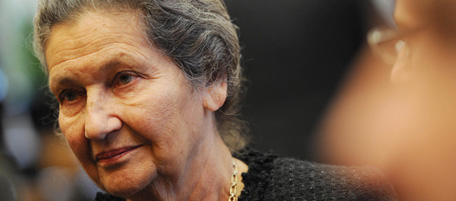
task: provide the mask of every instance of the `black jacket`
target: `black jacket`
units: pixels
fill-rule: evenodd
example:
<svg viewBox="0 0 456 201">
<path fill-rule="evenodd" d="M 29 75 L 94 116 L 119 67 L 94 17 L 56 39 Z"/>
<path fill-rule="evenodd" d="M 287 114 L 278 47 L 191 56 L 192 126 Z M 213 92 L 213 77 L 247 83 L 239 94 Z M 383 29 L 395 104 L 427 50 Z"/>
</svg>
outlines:
<svg viewBox="0 0 456 201">
<path fill-rule="evenodd" d="M 247 148 L 236 156 L 250 166 L 248 172 L 242 175 L 245 186 L 239 199 L 239 201 L 298 201 L 386 201 L 396 201 L 395 193 L 392 187 L 379 171 L 372 168 L 348 167 L 325 165 L 304 161 L 288 158 L 280 158 L 270 154 L 264 154 Z"/>
</svg>

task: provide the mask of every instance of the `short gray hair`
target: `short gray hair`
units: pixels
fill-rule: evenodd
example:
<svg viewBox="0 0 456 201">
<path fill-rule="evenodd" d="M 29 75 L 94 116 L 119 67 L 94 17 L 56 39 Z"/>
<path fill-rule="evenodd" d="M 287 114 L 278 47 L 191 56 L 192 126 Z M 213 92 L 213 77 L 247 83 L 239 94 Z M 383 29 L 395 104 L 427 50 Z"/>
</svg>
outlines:
<svg viewBox="0 0 456 201">
<path fill-rule="evenodd" d="M 242 149 L 248 142 L 246 135 L 247 130 L 246 123 L 239 118 L 240 107 L 239 105 L 243 79 L 240 64 L 240 49 L 236 26 L 232 23 L 228 14 L 223 0 L 39 0 L 38 10 L 34 23 L 34 47 L 36 55 L 40 60 L 46 73 L 47 67 L 44 51 L 53 25 L 59 23 L 70 22 L 88 10 L 93 9 L 97 11 L 128 10 L 137 10 L 142 12 L 142 22 L 145 26 L 145 34 L 150 41 L 179 66 L 194 87 L 201 87 L 208 86 L 215 82 L 223 79 L 227 79 L 227 98 L 223 106 L 216 112 L 217 128 L 225 143 L 232 152 Z"/>
</svg>

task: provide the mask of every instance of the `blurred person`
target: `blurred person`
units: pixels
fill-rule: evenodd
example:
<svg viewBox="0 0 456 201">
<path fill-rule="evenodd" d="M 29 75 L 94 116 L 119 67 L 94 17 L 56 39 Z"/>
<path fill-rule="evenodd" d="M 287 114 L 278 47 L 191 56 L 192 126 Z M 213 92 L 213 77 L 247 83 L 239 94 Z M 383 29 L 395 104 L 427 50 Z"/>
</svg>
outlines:
<svg viewBox="0 0 456 201">
<path fill-rule="evenodd" d="M 91 179 L 107 193 L 98 193 L 96 200 L 313 200 L 395 200 L 393 190 L 376 170 L 365 168 L 354 168 L 323 165 L 264 154 L 247 148 L 243 122 L 237 118 L 239 96 L 242 78 L 240 64 L 239 43 L 235 27 L 231 22 L 223 2 L 218 0 L 117 0 L 113 1 L 91 0 L 61 0 L 57 1 L 41 0 L 35 20 L 35 41 L 36 53 L 49 77 L 49 87 L 59 103 L 58 125 L 68 144 Z"/>
<path fill-rule="evenodd" d="M 395 187 L 399 195 L 399 200 L 412 201 L 428 200 L 439 201 L 449 201 L 456 200 L 456 171 L 456 148 L 454 144 L 456 140 L 456 108 L 453 104 L 456 100 L 456 56 L 456 2 L 452 0 L 397 0 L 394 15 L 397 28 L 382 28 L 374 30 L 369 37 L 373 53 L 380 57 L 374 57 L 368 52 L 360 59 L 355 70 L 322 124 L 320 149 L 326 160 L 341 164 L 373 164 L 385 172 Z"/>
</svg>

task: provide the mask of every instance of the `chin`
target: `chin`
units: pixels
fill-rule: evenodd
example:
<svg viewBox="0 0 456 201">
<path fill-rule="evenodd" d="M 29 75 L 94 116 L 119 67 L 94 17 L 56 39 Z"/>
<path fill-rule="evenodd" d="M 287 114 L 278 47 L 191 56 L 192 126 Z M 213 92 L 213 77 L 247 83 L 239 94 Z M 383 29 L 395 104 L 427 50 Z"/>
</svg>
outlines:
<svg viewBox="0 0 456 201">
<path fill-rule="evenodd" d="M 101 187 L 107 192 L 116 196 L 127 198 L 131 197 L 139 193 L 144 192 L 147 188 L 152 182 L 155 177 L 150 174 L 142 175 L 144 174 L 129 174 L 129 176 L 121 176 L 118 174 L 112 174 L 106 177 L 101 178 Z"/>
<path fill-rule="evenodd" d="M 129 198 L 144 191 L 146 188 L 150 183 L 148 182 L 138 182 L 124 181 L 122 182 L 118 182 L 120 183 L 115 182 L 107 184 L 104 185 L 104 190 L 113 195 L 125 198 Z"/>
<path fill-rule="evenodd" d="M 106 192 L 107 192 L 113 195 L 125 198 L 129 198 L 132 197 L 140 192 L 143 189 L 137 188 L 135 188 L 131 186 L 126 186 L 120 186 L 107 189 L 106 188 Z"/>
</svg>

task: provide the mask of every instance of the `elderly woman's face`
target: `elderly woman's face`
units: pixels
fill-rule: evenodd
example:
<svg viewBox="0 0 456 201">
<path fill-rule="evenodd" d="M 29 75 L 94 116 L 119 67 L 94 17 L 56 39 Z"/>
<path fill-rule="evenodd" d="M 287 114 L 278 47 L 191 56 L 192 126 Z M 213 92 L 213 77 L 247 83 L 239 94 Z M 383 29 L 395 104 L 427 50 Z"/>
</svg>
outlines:
<svg viewBox="0 0 456 201">
<path fill-rule="evenodd" d="M 180 69 L 167 57 L 150 45 L 141 32 L 141 26 L 137 17 L 132 13 L 103 14 L 94 12 L 89 12 L 81 15 L 75 22 L 58 24 L 52 27 L 51 35 L 46 47 L 46 56 L 49 69 L 49 85 L 54 95 L 58 98 L 60 106 L 59 125 L 71 148 L 89 175 L 100 186 L 111 193 L 128 197 L 149 188 L 160 189 L 159 184 L 168 185 L 180 182 L 188 165 L 194 158 L 193 153 L 204 144 L 208 127 L 212 122 L 206 121 L 212 113 L 207 111 L 206 90 L 195 90 L 189 83 Z"/>
</svg>

